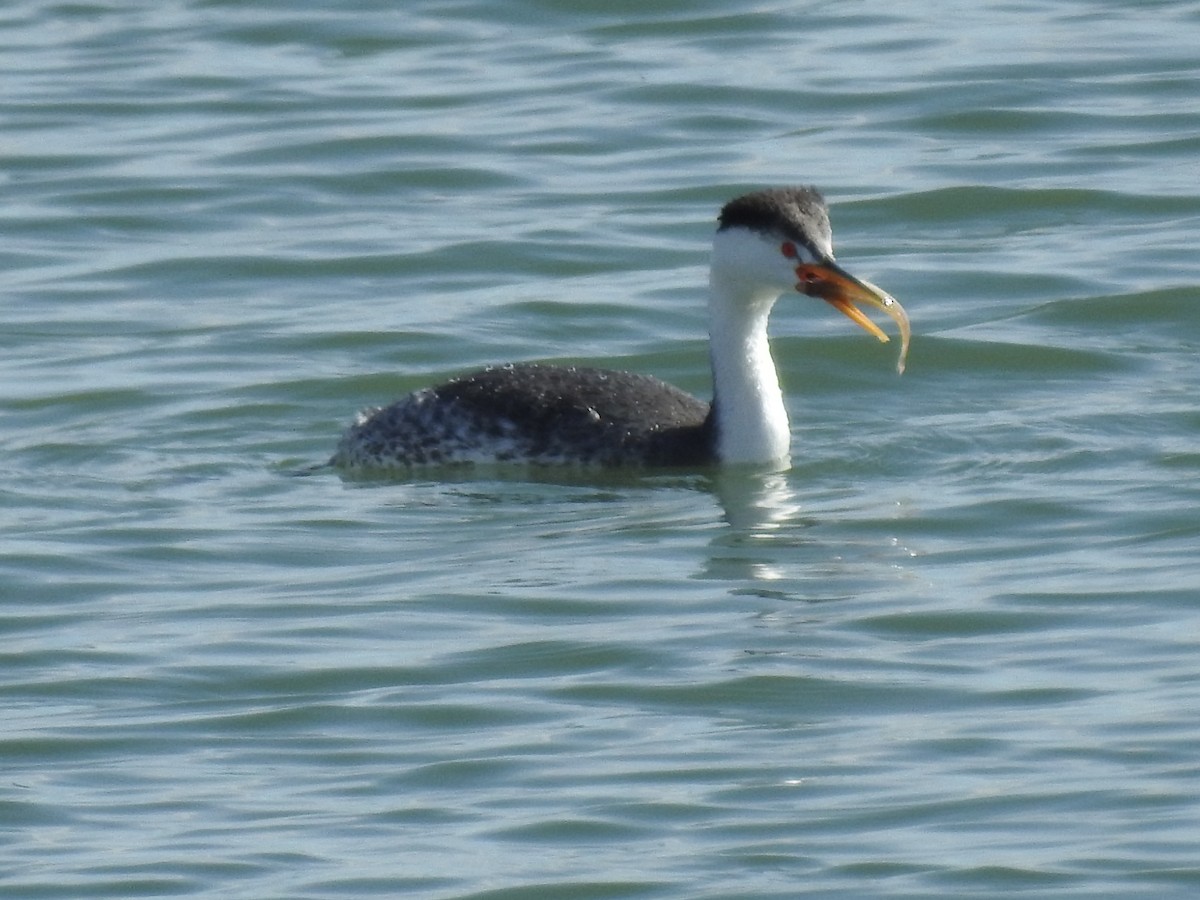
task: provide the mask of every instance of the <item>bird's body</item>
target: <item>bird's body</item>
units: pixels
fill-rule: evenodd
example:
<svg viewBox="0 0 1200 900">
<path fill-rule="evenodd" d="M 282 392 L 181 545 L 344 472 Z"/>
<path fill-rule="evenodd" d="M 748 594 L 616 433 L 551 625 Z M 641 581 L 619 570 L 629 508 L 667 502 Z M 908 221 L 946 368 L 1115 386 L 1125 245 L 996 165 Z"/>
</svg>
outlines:
<svg viewBox="0 0 1200 900">
<path fill-rule="evenodd" d="M 677 466 L 776 462 L 788 456 L 790 428 L 767 338 L 767 317 L 779 296 L 790 289 L 826 300 L 882 340 L 888 339 L 854 304 L 862 301 L 886 312 L 900 324 L 903 339 L 901 371 L 909 337 L 907 318 L 899 304 L 884 292 L 847 274 L 833 262 L 828 217 L 822 197 L 810 188 L 766 190 L 738 198 L 725 205 L 714 242 L 709 307 L 714 397 L 711 405 L 650 376 L 603 369 L 524 364 L 493 367 L 413 393 L 386 407 L 366 411 L 342 438 L 331 462 L 345 469 L 382 470 L 471 463 L 574 464 L 608 466 Z"/>
<path fill-rule="evenodd" d="M 522 364 L 489 368 L 438 386 L 417 391 L 388 407 L 368 412 L 348 433 L 338 454 L 353 457 L 350 464 L 366 468 L 389 468 L 399 459 L 410 465 L 502 462 L 522 462 L 547 465 L 569 463 L 606 466 L 649 465 L 693 465 L 713 462 L 708 431 L 709 404 L 653 377 L 603 369 Z"/>
</svg>

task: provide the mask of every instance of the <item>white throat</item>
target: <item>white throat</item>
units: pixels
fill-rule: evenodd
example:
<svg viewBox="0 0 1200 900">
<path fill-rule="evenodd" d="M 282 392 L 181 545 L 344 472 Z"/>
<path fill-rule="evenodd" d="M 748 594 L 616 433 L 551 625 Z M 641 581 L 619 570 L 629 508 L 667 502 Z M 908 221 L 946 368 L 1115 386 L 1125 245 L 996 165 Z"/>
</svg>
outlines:
<svg viewBox="0 0 1200 900">
<path fill-rule="evenodd" d="M 768 340 L 767 325 L 770 311 L 784 288 L 767 283 L 756 283 L 746 278 L 740 266 L 724 266 L 715 254 L 710 281 L 710 349 L 713 374 L 717 457 L 723 463 L 762 464 L 786 460 L 790 446 L 790 426 Z"/>
</svg>

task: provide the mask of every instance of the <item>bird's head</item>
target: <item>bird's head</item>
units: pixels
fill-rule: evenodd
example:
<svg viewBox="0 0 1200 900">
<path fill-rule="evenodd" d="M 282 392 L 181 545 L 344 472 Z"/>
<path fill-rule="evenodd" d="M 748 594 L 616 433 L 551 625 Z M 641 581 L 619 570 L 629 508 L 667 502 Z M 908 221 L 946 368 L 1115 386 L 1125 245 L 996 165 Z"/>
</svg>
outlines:
<svg viewBox="0 0 1200 900">
<path fill-rule="evenodd" d="M 908 318 L 900 303 L 877 286 L 851 275 L 834 261 L 830 223 L 825 201 L 815 189 L 803 187 L 770 189 L 741 196 L 727 203 L 721 212 L 714 244 L 713 271 L 714 289 L 769 305 L 784 293 L 795 292 L 824 300 L 884 343 L 890 339 L 863 311 L 864 305 L 882 311 L 898 324 L 902 346 L 897 370 L 903 372 L 911 334 Z"/>
</svg>

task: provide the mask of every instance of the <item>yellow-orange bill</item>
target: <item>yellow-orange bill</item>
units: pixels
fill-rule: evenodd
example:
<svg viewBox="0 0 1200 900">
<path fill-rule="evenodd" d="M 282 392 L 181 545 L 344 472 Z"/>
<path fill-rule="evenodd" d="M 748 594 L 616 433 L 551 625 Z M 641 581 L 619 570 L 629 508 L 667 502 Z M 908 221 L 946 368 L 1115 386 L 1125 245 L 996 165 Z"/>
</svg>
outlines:
<svg viewBox="0 0 1200 900">
<path fill-rule="evenodd" d="M 801 281 L 797 288 L 810 295 L 822 298 L 857 324 L 883 342 L 889 341 L 889 336 L 861 310 L 858 304 L 868 305 L 882 311 L 896 322 L 901 336 L 901 348 L 897 366 L 898 373 L 904 373 L 911 336 L 911 328 L 906 312 L 897 300 L 874 284 L 854 277 L 830 261 L 824 264 L 802 265 L 796 269 Z"/>
<path fill-rule="evenodd" d="M 838 297 L 827 301 L 834 307 L 862 328 L 875 336 L 882 342 L 889 342 L 890 338 L 884 331 L 849 300 L 843 297 Z"/>
</svg>

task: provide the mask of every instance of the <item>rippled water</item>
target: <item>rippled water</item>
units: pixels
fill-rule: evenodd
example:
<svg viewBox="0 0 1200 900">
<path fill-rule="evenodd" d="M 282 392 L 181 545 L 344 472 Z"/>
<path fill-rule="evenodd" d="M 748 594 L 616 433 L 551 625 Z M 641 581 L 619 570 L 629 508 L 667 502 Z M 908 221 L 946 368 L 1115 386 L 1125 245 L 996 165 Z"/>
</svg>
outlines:
<svg viewBox="0 0 1200 900">
<path fill-rule="evenodd" d="M 1200 6 L 1175 2 L 797 4 L 462 2 L 291 4 L 215 1 L 28 3 L 0 11 L 6 123 L 0 139 L 3 419 L 0 695 L 0 885 L 6 898 L 103 896 L 541 898 L 1194 896 L 1200 886 L 1199 740 L 1200 266 L 1197 262 Z M 909 367 L 829 311 L 781 304 L 772 326 L 796 436 L 793 468 L 782 474 L 490 475 L 361 482 L 292 474 L 327 457 L 354 410 L 488 361 L 535 359 L 627 366 L 706 394 L 704 253 L 719 204 L 747 187 L 817 182 L 830 197 L 840 261 L 902 299 L 915 324 Z"/>
</svg>

